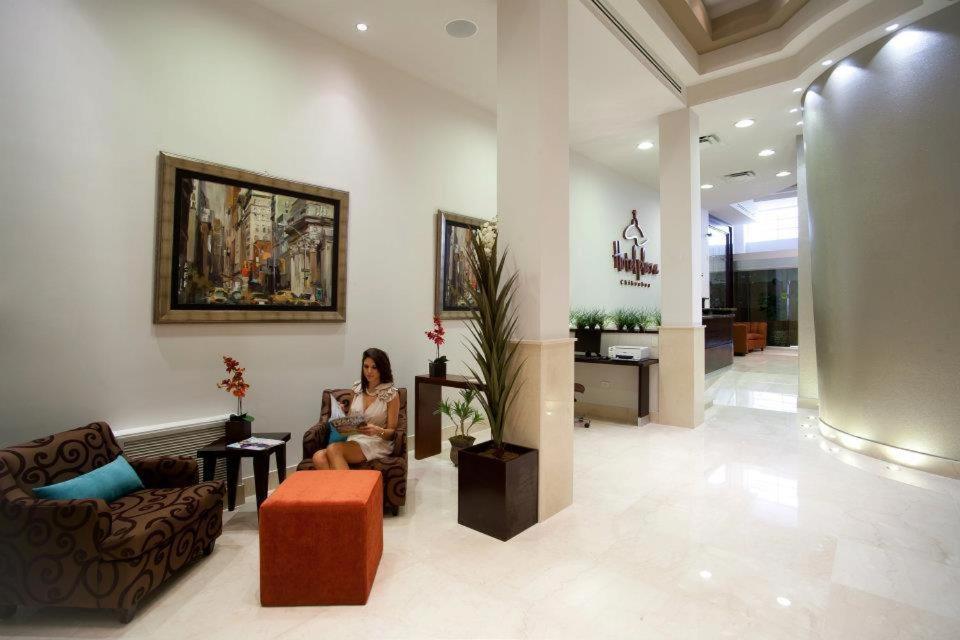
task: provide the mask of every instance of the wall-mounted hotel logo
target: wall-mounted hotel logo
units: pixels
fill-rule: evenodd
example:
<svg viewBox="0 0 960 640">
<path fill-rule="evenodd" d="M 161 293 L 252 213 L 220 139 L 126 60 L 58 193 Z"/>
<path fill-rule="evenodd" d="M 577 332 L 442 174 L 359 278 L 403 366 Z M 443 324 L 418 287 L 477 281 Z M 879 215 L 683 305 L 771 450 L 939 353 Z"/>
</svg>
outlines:
<svg viewBox="0 0 960 640">
<path fill-rule="evenodd" d="M 623 240 L 634 242 L 628 253 L 622 246 L 619 240 L 613 241 L 613 265 L 616 271 L 634 273 L 634 279 L 621 279 L 620 284 L 628 286 L 650 287 L 650 283 L 639 281 L 642 275 L 659 275 L 659 265 L 646 261 L 644 245 L 648 242 L 638 224 L 637 212 L 633 209 L 631 222 L 623 231 Z"/>
</svg>

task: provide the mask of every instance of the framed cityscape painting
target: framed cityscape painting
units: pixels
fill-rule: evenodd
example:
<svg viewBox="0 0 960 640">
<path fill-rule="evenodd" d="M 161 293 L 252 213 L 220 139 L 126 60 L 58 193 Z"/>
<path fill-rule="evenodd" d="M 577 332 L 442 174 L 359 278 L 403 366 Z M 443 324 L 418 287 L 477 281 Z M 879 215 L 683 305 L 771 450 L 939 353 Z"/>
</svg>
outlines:
<svg viewBox="0 0 960 640">
<path fill-rule="evenodd" d="M 155 303 L 155 323 L 251 322 L 286 321 L 315 322 L 344 322 L 346 305 L 346 261 L 349 196 L 347 192 L 277 178 L 220 165 L 160 153 L 159 200 L 157 224 Z"/>
<path fill-rule="evenodd" d="M 469 265 L 469 253 L 473 234 L 486 220 L 464 216 L 440 210 L 437 214 L 437 241 L 435 299 L 435 315 L 445 319 L 461 319 L 470 318 L 474 307 L 471 301 L 470 290 L 475 287 L 475 280 Z"/>
</svg>

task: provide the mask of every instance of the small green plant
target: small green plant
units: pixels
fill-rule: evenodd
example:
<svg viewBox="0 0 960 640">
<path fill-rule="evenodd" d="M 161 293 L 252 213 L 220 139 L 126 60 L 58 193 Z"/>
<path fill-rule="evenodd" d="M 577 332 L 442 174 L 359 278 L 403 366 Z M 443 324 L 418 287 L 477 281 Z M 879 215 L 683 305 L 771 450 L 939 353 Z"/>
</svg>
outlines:
<svg viewBox="0 0 960 640">
<path fill-rule="evenodd" d="M 612 312 L 609 317 L 618 330 L 628 330 L 632 328 L 634 320 L 634 312 L 630 309 L 621 307 Z"/>
<path fill-rule="evenodd" d="M 653 312 L 652 322 L 653 326 L 659 327 L 662 322 L 662 317 L 660 309 L 655 309 Z"/>
<path fill-rule="evenodd" d="M 440 402 L 434 413 L 444 415 L 452 421 L 455 428 L 455 436 L 468 436 L 471 429 L 479 423 L 483 422 L 484 416 L 482 412 L 471 404 L 477 397 L 477 391 L 470 389 L 461 390 L 460 399 L 451 403 L 445 399 Z"/>
<path fill-rule="evenodd" d="M 592 329 L 603 329 L 604 326 L 608 318 L 608 314 L 601 308 L 595 308 L 588 311 L 585 315 L 585 328 Z"/>
<path fill-rule="evenodd" d="M 580 329 L 584 328 L 584 322 L 583 317 L 585 313 L 584 309 L 579 308 L 575 308 L 570 310 L 569 317 L 571 326 Z"/>
</svg>

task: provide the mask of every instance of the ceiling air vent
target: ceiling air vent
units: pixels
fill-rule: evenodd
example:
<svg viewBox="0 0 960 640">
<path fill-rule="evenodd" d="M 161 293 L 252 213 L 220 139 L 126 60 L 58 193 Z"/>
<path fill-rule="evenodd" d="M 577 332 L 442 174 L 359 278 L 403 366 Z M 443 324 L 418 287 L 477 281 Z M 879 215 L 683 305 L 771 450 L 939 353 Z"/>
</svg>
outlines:
<svg viewBox="0 0 960 640">
<path fill-rule="evenodd" d="M 707 134 L 699 137 L 699 141 L 700 145 L 714 146 L 720 144 L 720 138 L 715 134 Z"/>
<path fill-rule="evenodd" d="M 744 182 L 752 180 L 756 176 L 755 172 L 751 170 L 737 172 L 725 175 L 723 177 L 724 180 L 730 182 Z"/>
</svg>

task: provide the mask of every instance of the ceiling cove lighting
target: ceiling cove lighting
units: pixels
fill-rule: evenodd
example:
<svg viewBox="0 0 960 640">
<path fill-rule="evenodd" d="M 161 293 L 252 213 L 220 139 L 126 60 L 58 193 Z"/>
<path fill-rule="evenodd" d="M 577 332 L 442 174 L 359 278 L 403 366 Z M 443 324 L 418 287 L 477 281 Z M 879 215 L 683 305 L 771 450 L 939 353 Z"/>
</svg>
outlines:
<svg viewBox="0 0 960 640">
<path fill-rule="evenodd" d="M 701 189 L 704 190 L 708 190 L 714 188 L 714 185 L 709 183 L 705 183 L 701 185 Z"/>
<path fill-rule="evenodd" d="M 357 23 L 356 26 L 356 30 L 361 32 L 365 32 L 369 29 L 366 23 Z"/>
<path fill-rule="evenodd" d="M 654 144 L 650 141 L 642 141 L 636 146 L 640 150 L 649 150 L 653 148 Z"/>
<path fill-rule="evenodd" d="M 787 171 L 781 171 L 776 174 L 776 177 L 786 177 L 791 175 L 791 172 Z"/>
<path fill-rule="evenodd" d="M 827 59 L 821 62 L 821 66 L 827 67 L 831 66 L 834 62 L 832 59 Z"/>
<path fill-rule="evenodd" d="M 775 155 L 775 151 L 771 149 L 763 149 L 757 154 L 761 157 L 767 157 Z"/>
<path fill-rule="evenodd" d="M 898 29 L 900 25 L 897 23 L 895 23 L 885 27 L 885 31 L 888 32 L 892 32 Z"/>
<path fill-rule="evenodd" d="M 751 126 L 755 124 L 755 120 L 749 118 L 745 118 L 736 122 L 734 126 L 738 128 L 746 128 Z"/>
</svg>

